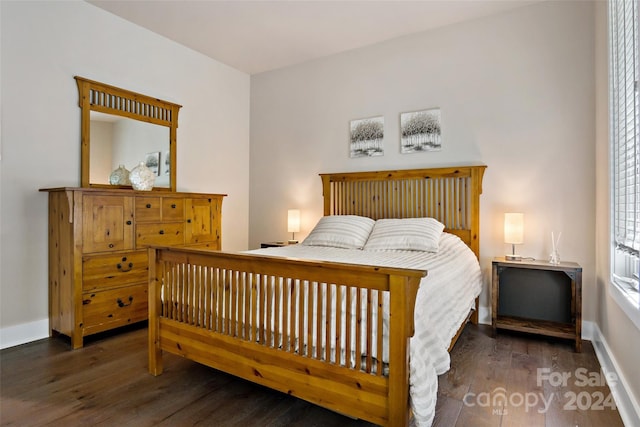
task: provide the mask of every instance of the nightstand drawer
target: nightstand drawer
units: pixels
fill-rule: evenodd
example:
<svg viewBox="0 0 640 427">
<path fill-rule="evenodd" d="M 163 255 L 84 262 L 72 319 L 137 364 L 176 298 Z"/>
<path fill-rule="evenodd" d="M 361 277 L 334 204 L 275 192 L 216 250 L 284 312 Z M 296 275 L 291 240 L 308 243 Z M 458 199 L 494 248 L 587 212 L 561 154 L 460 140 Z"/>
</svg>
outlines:
<svg viewBox="0 0 640 427">
<path fill-rule="evenodd" d="M 136 248 L 139 249 L 143 248 L 149 245 L 166 245 L 171 246 L 184 244 L 184 223 L 146 223 L 136 225 Z"/>
<path fill-rule="evenodd" d="M 83 259 L 83 290 L 84 292 L 137 283 L 146 283 L 148 279 L 148 255 L 147 251 L 132 252 L 99 256 L 85 256 Z"/>
</svg>

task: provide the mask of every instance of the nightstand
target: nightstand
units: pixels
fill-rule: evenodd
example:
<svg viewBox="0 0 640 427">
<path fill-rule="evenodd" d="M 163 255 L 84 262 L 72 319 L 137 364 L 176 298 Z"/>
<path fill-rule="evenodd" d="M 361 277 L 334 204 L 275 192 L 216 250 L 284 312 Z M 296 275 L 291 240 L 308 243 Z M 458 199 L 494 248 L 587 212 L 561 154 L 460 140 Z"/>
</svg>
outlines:
<svg viewBox="0 0 640 427">
<path fill-rule="evenodd" d="M 498 328 L 574 340 L 576 353 L 581 351 L 581 308 L 582 266 L 573 262 L 563 262 L 559 264 L 551 264 L 545 261 L 509 261 L 502 258 L 495 258 L 492 262 L 492 324 L 494 336 Z"/>
<path fill-rule="evenodd" d="M 261 243 L 261 248 L 280 247 L 282 247 L 297 244 L 297 242 L 294 243 L 286 241 L 275 241 L 271 242 L 265 242 Z"/>
</svg>

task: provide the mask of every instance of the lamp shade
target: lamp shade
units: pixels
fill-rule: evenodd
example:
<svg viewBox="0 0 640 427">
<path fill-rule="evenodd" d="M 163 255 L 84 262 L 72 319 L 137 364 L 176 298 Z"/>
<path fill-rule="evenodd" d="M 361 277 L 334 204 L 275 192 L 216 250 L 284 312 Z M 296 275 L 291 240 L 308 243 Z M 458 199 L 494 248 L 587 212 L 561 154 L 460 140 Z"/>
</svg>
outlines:
<svg viewBox="0 0 640 427">
<path fill-rule="evenodd" d="M 523 227 L 524 213 L 505 213 L 504 224 L 504 242 L 512 244 L 522 244 L 523 240 L 524 226 Z"/>
<path fill-rule="evenodd" d="M 300 231 L 300 210 L 296 209 L 289 209 L 288 212 L 288 232 L 294 233 Z"/>
</svg>

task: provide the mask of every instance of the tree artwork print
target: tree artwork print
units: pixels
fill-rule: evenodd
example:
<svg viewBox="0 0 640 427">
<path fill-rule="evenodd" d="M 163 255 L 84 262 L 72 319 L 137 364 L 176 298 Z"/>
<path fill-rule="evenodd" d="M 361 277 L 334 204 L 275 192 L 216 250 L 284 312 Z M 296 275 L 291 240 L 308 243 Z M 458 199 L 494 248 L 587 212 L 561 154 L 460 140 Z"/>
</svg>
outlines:
<svg viewBox="0 0 640 427">
<path fill-rule="evenodd" d="M 435 151 L 441 150 L 442 146 L 441 135 L 440 112 L 439 108 L 405 113 L 401 113 L 401 153 L 409 153 Z"/>
<path fill-rule="evenodd" d="M 371 118 L 355 120 L 351 121 L 350 126 L 350 158 L 361 157 L 382 156 L 384 153 L 383 147 L 384 131 L 384 117 L 380 116 Z"/>
</svg>

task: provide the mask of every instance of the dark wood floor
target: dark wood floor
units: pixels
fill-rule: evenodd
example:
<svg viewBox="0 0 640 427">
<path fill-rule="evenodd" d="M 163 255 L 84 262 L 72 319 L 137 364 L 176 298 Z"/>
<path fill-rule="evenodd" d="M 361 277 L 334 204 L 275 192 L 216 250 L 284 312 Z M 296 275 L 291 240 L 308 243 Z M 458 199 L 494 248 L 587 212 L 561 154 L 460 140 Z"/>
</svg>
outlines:
<svg viewBox="0 0 640 427">
<path fill-rule="evenodd" d="M 69 426 L 320 426 L 371 426 L 364 422 L 347 418 L 289 396 L 232 377 L 192 362 L 166 354 L 164 374 L 156 378 L 147 373 L 146 328 L 136 327 L 114 335 L 100 335 L 87 340 L 83 349 L 71 351 L 68 342 L 61 338 L 47 339 L 0 351 L 0 424 L 22 426 L 60 425 Z M 503 333 L 492 339 L 489 327 L 468 325 L 452 353 L 452 370 L 439 378 L 439 395 L 434 426 L 622 426 L 619 414 L 603 401 L 604 410 L 594 409 L 595 400 L 599 400 L 598 391 L 605 399 L 609 393 L 608 387 L 576 386 L 575 370 L 582 367 L 587 372 L 598 372 L 599 367 L 591 345 L 585 342 L 582 354 L 573 353 L 572 344 Z M 538 368 L 548 368 L 552 376 L 568 372 L 572 374 L 564 386 L 552 387 L 547 380 L 538 385 Z M 534 404 L 533 395 L 555 398 L 547 409 L 541 401 L 527 412 L 525 399 Z M 566 398 L 583 393 L 575 411 L 563 407 L 572 403 Z M 507 405 L 495 399 L 503 387 Z"/>
</svg>

